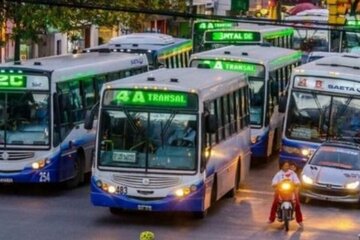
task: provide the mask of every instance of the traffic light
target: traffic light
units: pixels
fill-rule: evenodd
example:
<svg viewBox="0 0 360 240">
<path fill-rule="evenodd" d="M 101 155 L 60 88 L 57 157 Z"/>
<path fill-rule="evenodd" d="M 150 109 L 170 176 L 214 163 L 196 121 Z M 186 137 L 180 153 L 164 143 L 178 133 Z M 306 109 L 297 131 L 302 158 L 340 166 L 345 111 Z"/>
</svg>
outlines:
<svg viewBox="0 0 360 240">
<path fill-rule="evenodd" d="M 328 22 L 330 24 L 344 25 L 346 22 L 346 16 L 345 16 L 350 5 L 349 0 L 327 0 L 328 9 L 329 13 Z"/>
</svg>

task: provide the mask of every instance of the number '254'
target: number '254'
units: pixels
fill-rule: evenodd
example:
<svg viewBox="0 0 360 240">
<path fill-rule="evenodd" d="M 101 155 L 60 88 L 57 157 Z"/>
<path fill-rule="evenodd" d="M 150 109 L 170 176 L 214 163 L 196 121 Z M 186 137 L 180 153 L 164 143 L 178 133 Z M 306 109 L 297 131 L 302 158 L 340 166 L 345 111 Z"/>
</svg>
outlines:
<svg viewBox="0 0 360 240">
<path fill-rule="evenodd" d="M 24 80 L 23 76 L 19 75 L 0 75 L 0 87 L 20 87 L 24 85 Z"/>
</svg>

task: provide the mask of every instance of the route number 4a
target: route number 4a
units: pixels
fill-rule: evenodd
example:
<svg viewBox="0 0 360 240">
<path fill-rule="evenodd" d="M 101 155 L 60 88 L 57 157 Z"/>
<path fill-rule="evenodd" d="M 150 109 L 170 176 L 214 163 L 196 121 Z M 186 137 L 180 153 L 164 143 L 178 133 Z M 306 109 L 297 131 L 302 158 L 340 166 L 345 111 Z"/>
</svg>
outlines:
<svg viewBox="0 0 360 240">
<path fill-rule="evenodd" d="M 50 182 L 50 172 L 40 172 L 39 175 L 40 175 L 39 182 Z"/>
</svg>

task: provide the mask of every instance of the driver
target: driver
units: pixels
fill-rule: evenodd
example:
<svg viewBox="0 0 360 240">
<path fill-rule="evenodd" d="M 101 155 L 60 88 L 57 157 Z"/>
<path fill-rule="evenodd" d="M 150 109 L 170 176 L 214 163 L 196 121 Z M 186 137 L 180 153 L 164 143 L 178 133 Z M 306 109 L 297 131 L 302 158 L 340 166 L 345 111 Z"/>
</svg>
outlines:
<svg viewBox="0 0 360 240">
<path fill-rule="evenodd" d="M 278 182 L 279 184 L 282 180 L 287 179 L 291 180 L 295 185 L 300 185 L 300 182 L 295 172 L 290 169 L 290 163 L 286 161 L 285 161 L 282 166 L 280 171 L 277 172 L 273 178 L 272 183 L 272 187 L 276 189 Z M 269 218 L 268 223 L 273 223 L 275 219 L 278 206 L 279 202 L 279 195 L 277 191 L 275 190 L 274 198 Z M 295 191 L 295 204 L 296 220 L 300 227 L 303 227 L 302 219 L 302 215 L 300 207 L 300 203 L 299 198 L 297 193 Z"/>
<path fill-rule="evenodd" d="M 194 124 L 196 123 L 192 121 L 187 121 L 185 124 L 185 128 L 181 129 L 182 128 L 177 128 L 170 137 L 169 136 L 168 143 L 172 146 L 190 146 L 188 145 L 194 146 L 196 134 L 195 128 Z"/>
</svg>

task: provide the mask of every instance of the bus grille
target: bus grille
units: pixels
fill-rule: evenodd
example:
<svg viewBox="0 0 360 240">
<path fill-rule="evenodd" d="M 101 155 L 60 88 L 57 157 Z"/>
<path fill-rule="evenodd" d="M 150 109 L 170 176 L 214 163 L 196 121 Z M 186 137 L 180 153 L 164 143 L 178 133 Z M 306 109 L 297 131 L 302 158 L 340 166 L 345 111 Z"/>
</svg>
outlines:
<svg viewBox="0 0 360 240">
<path fill-rule="evenodd" d="M 113 175 L 113 181 L 121 185 L 136 188 L 146 189 L 147 188 L 152 189 L 156 189 L 167 188 L 175 186 L 180 183 L 180 179 L 177 177 L 150 177 L 136 176 L 124 175 L 126 176 Z"/>
<path fill-rule="evenodd" d="M 21 160 L 34 157 L 34 152 L 4 152 L 0 151 L 0 160 Z"/>
</svg>

